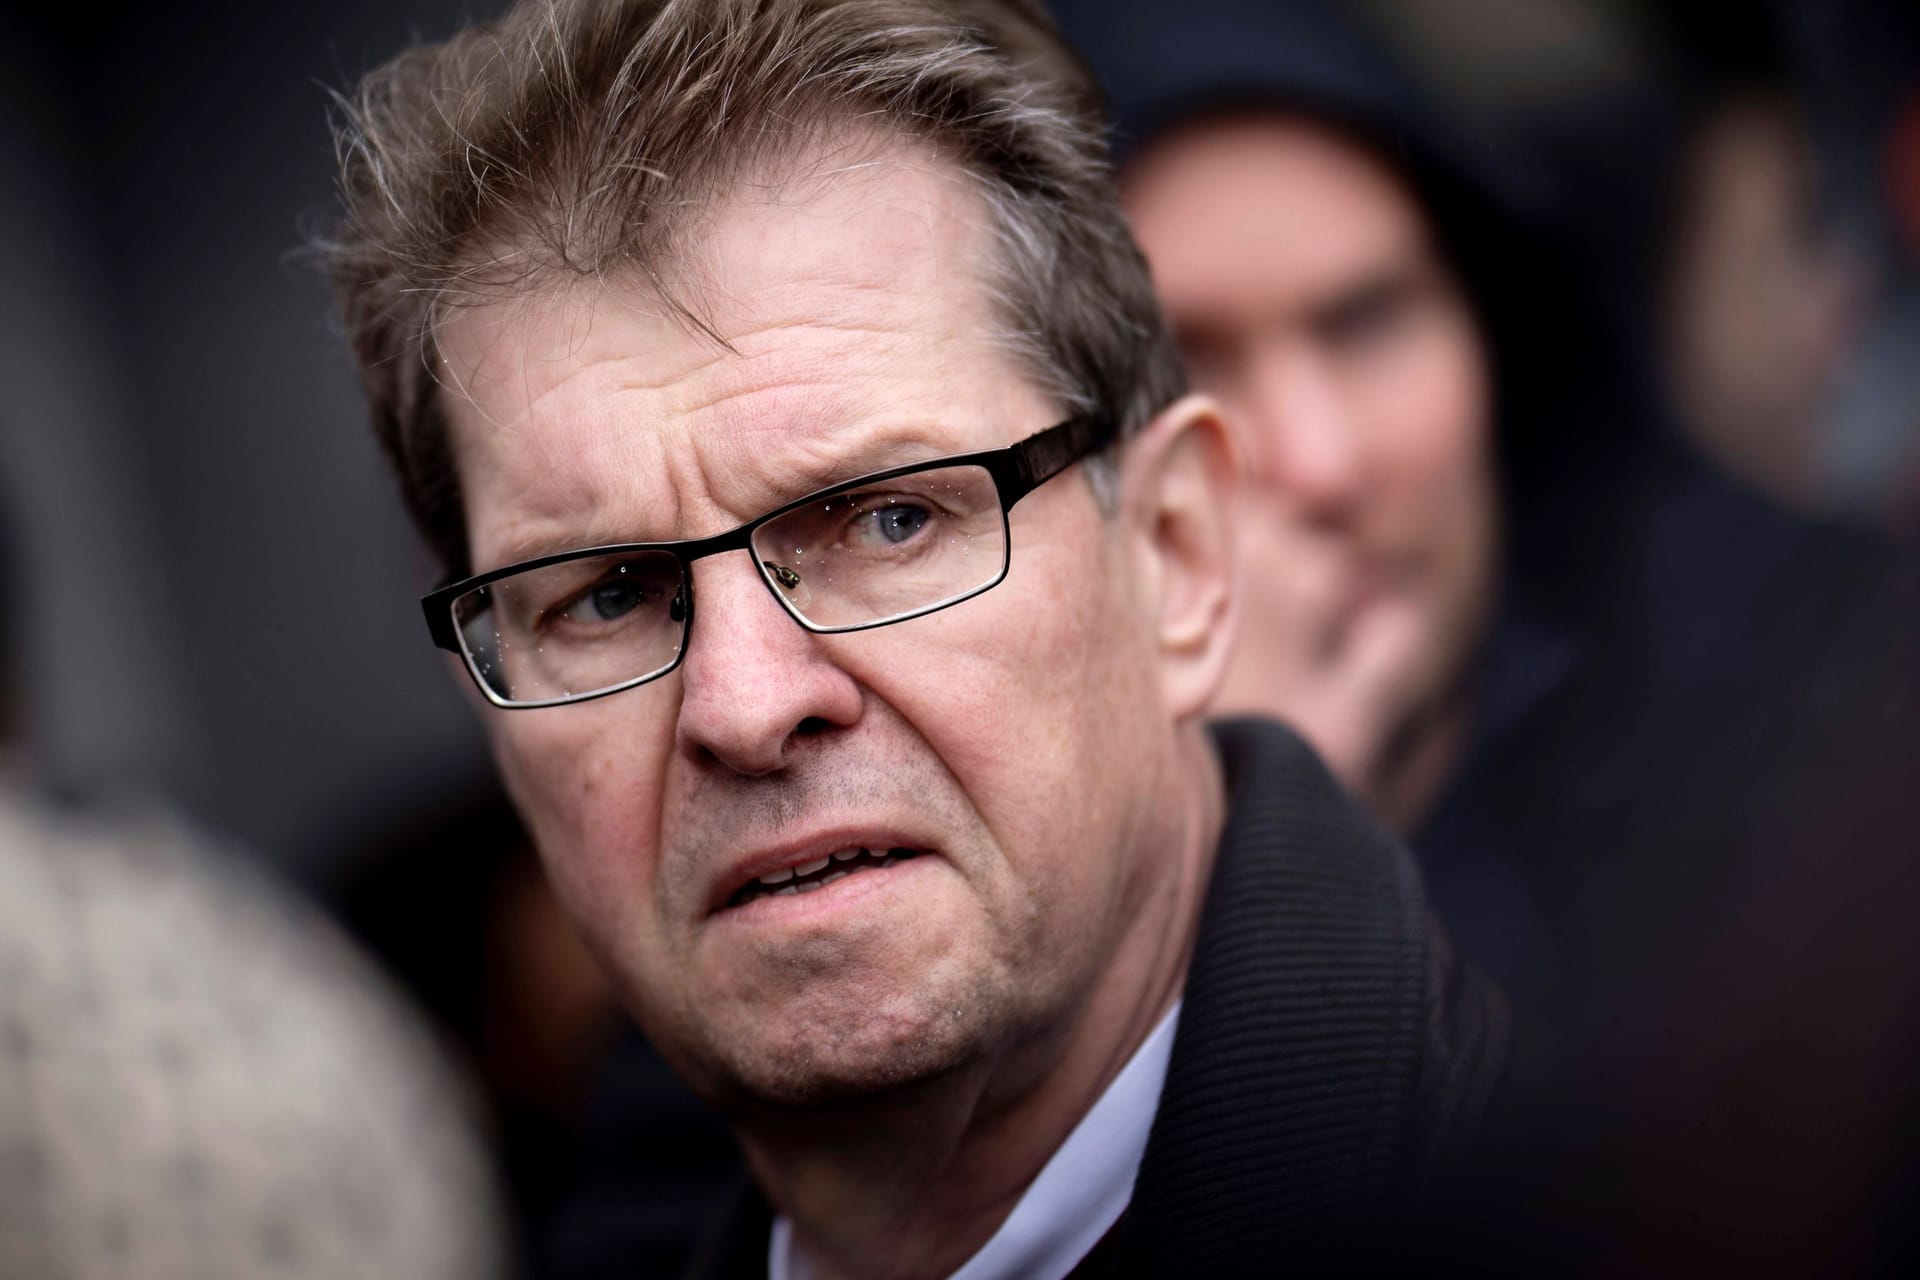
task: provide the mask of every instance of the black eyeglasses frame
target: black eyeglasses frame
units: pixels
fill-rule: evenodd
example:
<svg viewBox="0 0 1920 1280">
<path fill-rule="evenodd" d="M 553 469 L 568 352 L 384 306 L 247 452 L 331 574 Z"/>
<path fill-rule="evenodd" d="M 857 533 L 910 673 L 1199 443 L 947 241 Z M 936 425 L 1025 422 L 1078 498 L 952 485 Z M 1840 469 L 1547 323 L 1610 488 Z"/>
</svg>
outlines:
<svg viewBox="0 0 1920 1280">
<path fill-rule="evenodd" d="M 605 544 L 553 553 L 518 562 L 440 586 L 419 600 L 434 645 L 460 655 L 470 676 L 490 703 L 507 711 L 583 703 L 670 675 L 683 661 L 694 624 L 693 562 L 732 550 L 752 551 L 751 537 L 760 527 L 799 509 L 845 491 L 920 472 L 958 466 L 977 466 L 987 471 L 995 484 L 1001 510 L 1004 553 L 998 573 L 979 587 L 919 609 L 866 622 L 837 626 L 812 624 L 778 589 L 769 571 L 754 557 L 757 575 L 786 612 L 804 629 L 815 634 L 840 634 L 876 628 L 937 612 L 978 596 L 1000 584 L 1009 572 L 1012 550 L 1009 518 L 1013 506 L 1042 484 L 1113 442 L 1118 432 L 1105 420 L 1083 414 L 1066 420 L 1004 448 L 935 458 L 870 473 L 809 493 L 727 531 L 702 538 L 666 542 Z M 455 602 L 466 594 L 517 574 L 594 556 L 635 554 L 664 551 L 681 562 L 681 641 L 671 663 L 635 679 L 578 695 L 533 701 L 501 699 L 474 667 L 474 658 L 462 642 L 454 613 Z"/>
</svg>

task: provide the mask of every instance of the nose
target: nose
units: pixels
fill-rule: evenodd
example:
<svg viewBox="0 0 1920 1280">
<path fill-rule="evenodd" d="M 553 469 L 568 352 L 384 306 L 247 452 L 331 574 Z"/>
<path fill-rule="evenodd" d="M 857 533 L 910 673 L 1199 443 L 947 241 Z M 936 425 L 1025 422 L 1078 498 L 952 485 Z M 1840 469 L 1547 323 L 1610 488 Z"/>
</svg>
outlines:
<svg viewBox="0 0 1920 1280">
<path fill-rule="evenodd" d="M 1245 382 L 1242 418 L 1253 481 L 1283 496 L 1308 518 L 1323 523 L 1339 523 L 1349 514 L 1359 495 L 1361 478 L 1359 428 L 1332 372 L 1312 351 L 1277 342 L 1260 350 Z"/>
<path fill-rule="evenodd" d="M 702 763 L 715 763 L 740 775 L 763 776 L 785 768 L 795 739 L 854 724 L 864 702 L 859 682 L 833 662 L 820 638 L 800 627 L 773 598 L 746 555 L 729 552 L 695 563 L 694 622 L 681 668 L 682 693 L 676 735 L 679 749 Z"/>
</svg>

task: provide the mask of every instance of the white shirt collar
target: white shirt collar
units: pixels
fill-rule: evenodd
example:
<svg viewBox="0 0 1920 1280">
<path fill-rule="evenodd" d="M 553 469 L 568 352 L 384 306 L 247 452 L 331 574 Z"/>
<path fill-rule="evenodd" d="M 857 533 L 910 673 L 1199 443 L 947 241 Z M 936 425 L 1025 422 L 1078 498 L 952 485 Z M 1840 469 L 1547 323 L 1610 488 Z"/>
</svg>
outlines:
<svg viewBox="0 0 1920 1280">
<path fill-rule="evenodd" d="M 999 1230 L 948 1280 L 1063 1280 L 1106 1234 L 1128 1206 L 1168 1069 L 1180 1008 L 1177 1001 L 1033 1180 Z M 794 1247 L 792 1222 L 782 1214 L 773 1223 L 769 1247 L 768 1280 L 816 1280 L 815 1273 Z"/>
</svg>

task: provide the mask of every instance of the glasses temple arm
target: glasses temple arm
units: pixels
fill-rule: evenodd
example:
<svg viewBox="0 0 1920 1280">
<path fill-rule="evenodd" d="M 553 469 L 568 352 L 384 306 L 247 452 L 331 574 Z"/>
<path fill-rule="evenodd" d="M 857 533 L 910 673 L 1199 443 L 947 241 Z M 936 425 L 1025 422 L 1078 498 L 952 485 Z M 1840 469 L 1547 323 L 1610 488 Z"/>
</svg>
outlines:
<svg viewBox="0 0 1920 1280">
<path fill-rule="evenodd" d="M 1019 478 L 1025 490 L 1036 487 L 1110 442 L 1114 434 L 1110 424 L 1098 418 L 1083 416 L 1071 419 L 1016 445 Z"/>
</svg>

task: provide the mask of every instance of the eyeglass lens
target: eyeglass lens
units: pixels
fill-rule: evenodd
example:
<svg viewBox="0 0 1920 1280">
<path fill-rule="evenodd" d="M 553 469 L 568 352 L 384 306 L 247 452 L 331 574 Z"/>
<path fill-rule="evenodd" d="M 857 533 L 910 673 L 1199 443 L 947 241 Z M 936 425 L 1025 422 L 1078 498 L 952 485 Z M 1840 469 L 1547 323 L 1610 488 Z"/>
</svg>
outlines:
<svg viewBox="0 0 1920 1280">
<path fill-rule="evenodd" d="M 757 528 L 750 541 L 756 559 L 784 602 L 814 627 L 832 629 L 869 625 L 926 610 L 978 590 L 998 578 L 1005 564 L 1004 522 L 991 473 L 977 466 L 956 466 L 913 473 L 822 498 L 778 517 Z"/>
<path fill-rule="evenodd" d="M 764 578 L 789 610 L 814 629 L 831 630 L 872 626 L 929 611 L 983 590 L 998 580 L 1007 563 L 1006 523 L 993 477 L 984 467 L 963 465 L 926 470 L 824 495 L 764 523 L 751 534 L 750 550 Z M 576 698 L 638 682 L 675 665 L 687 635 L 681 559 L 669 551 L 641 551 L 586 557 L 517 573 L 459 597 L 453 612 L 470 665 L 484 684 L 500 699 L 519 704 Z"/>
</svg>

